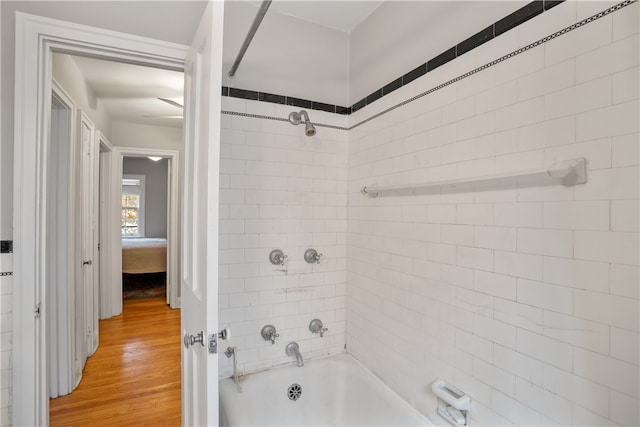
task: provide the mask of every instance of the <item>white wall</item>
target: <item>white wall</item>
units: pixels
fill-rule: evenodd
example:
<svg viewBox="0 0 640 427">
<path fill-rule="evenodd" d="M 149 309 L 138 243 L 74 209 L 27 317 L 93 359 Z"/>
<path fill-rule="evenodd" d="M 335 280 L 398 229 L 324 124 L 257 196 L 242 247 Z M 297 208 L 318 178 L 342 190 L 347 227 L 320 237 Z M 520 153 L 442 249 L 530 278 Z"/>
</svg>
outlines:
<svg viewBox="0 0 640 427">
<path fill-rule="evenodd" d="M 435 414 L 436 402 L 428 387 L 439 376 L 472 396 L 472 425 L 639 425 L 638 298 L 638 7 L 636 3 L 426 96 L 351 131 L 349 146 L 348 296 L 347 348 L 403 397 L 440 425 L 447 424 Z M 566 2 L 437 70 L 351 117 L 351 124 L 427 90 L 599 11 L 602 4 Z M 446 191 L 426 195 L 365 198 L 359 192 L 362 185 L 419 182 L 541 167 L 555 160 L 584 156 L 588 163 L 588 183 L 576 186 L 504 186 L 496 189 Z"/>
<path fill-rule="evenodd" d="M 110 139 L 111 120 L 101 101 L 95 95 L 87 83 L 71 56 L 54 53 L 52 56 L 52 75 L 76 103 L 77 107 L 84 112 L 93 122 L 97 130 L 99 130 Z"/>
<path fill-rule="evenodd" d="M 462 1 L 458 2 L 442 1 L 395 1 L 383 3 L 350 33 L 321 26 L 269 9 L 246 54 L 235 77 L 229 78 L 225 71 L 223 84 L 228 86 L 296 97 L 345 106 L 349 106 L 376 90 L 526 4 L 526 1 L 487 1 L 478 8 L 478 2 Z M 233 1 L 225 3 L 224 66 L 227 71 L 233 62 L 258 10 L 258 2 Z"/>
<path fill-rule="evenodd" d="M 182 151 L 183 143 L 183 133 L 182 128 L 175 127 L 153 126 L 125 122 L 113 121 L 111 128 L 111 143 L 116 147 L 124 147 L 144 149 L 161 149 Z"/>
<path fill-rule="evenodd" d="M 345 351 L 346 247 L 347 131 L 318 127 L 315 137 L 305 137 L 303 126 L 293 126 L 287 122 L 227 115 L 223 115 L 222 126 L 220 197 L 219 320 L 221 328 L 229 326 L 233 333 L 227 345 L 236 346 L 239 370 L 245 373 L 296 361 L 285 354 L 285 346 L 292 341 L 298 341 L 303 355 L 306 359 Z M 287 118 L 292 107 L 223 98 L 223 110 Z M 344 127 L 348 118 L 333 114 L 311 111 L 310 120 Z M 261 328 L 268 324 L 274 325 L 280 335 L 274 345 L 263 340 L 260 334 Z M 308 330 L 309 322 L 317 316 L 329 329 L 322 339 Z M 288 256 L 285 267 L 272 265 L 269 261 L 269 253 L 278 247 Z M 320 264 L 307 264 L 302 256 L 309 247 L 323 254 Z M 232 374 L 231 360 L 223 357 L 220 361 L 222 378 Z"/>
<path fill-rule="evenodd" d="M 349 106 L 380 88 L 471 36 L 528 3 L 524 1 L 485 1 L 480 8 L 477 1 L 394 1 L 383 3 L 364 21 L 351 32 L 349 40 Z"/>
<path fill-rule="evenodd" d="M 258 9 L 256 2 L 231 1 L 225 3 L 225 17 L 223 61 L 225 72 L 223 72 L 223 85 L 227 86 L 301 98 L 321 102 L 346 106 L 348 101 L 349 34 L 296 18 L 268 11 L 234 77 L 229 79 L 227 72 L 235 59 Z"/>
</svg>

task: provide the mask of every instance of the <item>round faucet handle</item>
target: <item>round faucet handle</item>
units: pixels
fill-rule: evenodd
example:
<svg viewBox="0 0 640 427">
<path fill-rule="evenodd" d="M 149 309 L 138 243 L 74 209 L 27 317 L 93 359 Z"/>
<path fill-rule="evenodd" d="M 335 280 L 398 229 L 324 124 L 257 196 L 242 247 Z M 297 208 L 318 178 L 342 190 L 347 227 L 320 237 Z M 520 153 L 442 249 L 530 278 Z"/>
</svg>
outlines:
<svg viewBox="0 0 640 427">
<path fill-rule="evenodd" d="M 284 254 L 282 250 L 278 249 L 274 249 L 269 255 L 269 261 L 274 265 L 284 265 L 285 261 L 285 259 L 289 257 L 288 256 Z"/>
<path fill-rule="evenodd" d="M 304 254 L 304 259 L 308 264 L 318 263 L 319 265 L 320 259 L 323 255 L 322 253 L 318 253 L 315 249 L 311 248 L 307 250 L 306 250 Z"/>
<path fill-rule="evenodd" d="M 275 345 L 275 338 L 280 336 L 279 335 L 276 330 L 276 328 L 272 325 L 265 325 L 261 330 L 261 334 L 262 338 L 266 341 L 271 341 L 273 345 L 274 343 Z"/>
</svg>

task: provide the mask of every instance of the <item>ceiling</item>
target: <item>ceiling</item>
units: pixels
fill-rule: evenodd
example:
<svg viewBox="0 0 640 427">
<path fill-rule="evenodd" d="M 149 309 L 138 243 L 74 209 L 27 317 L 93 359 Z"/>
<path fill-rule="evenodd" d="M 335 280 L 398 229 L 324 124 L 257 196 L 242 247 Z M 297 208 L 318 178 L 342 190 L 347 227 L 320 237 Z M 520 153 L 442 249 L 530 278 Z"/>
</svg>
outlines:
<svg viewBox="0 0 640 427">
<path fill-rule="evenodd" d="M 383 0 L 369 1 L 370 0 L 356 1 L 348 1 L 316 0 L 302 1 L 274 0 L 269 7 L 268 13 L 274 12 L 294 17 L 323 26 L 345 32 L 350 32 L 363 21 L 377 8 L 383 3 Z M 251 1 L 258 7 L 261 2 L 255 1 Z"/>
<path fill-rule="evenodd" d="M 158 99 L 159 97 L 172 100 L 183 105 L 183 73 L 179 72 L 77 56 L 72 56 L 89 87 L 104 106 L 112 120 L 139 123 L 143 124 L 176 127 L 182 127 L 182 109 Z"/>
</svg>

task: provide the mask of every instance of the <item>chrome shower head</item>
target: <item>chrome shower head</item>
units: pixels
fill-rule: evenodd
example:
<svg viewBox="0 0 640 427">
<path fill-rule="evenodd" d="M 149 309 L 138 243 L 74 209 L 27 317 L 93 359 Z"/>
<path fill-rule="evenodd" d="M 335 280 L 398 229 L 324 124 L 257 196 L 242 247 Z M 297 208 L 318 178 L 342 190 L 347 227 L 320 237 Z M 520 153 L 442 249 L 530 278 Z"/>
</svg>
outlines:
<svg viewBox="0 0 640 427">
<path fill-rule="evenodd" d="M 291 124 L 296 125 L 302 123 L 304 117 L 305 129 L 305 136 L 315 136 L 316 132 L 315 126 L 310 122 L 308 114 L 304 109 L 299 112 L 291 112 L 288 119 Z"/>
<path fill-rule="evenodd" d="M 305 125 L 305 135 L 310 137 L 315 135 L 316 134 L 316 130 L 313 124 L 309 121 L 307 121 Z"/>
</svg>

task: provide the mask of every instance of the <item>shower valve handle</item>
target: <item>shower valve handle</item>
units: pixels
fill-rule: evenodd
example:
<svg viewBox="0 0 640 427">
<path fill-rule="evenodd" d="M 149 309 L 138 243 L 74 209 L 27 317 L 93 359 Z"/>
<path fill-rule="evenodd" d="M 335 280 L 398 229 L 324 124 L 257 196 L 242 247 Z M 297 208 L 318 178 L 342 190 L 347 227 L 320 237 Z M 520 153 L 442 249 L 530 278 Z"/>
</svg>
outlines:
<svg viewBox="0 0 640 427">
<path fill-rule="evenodd" d="M 315 249 L 309 249 L 304 253 L 304 258 L 306 262 L 311 264 L 315 263 L 318 264 L 320 263 L 320 259 L 323 255 L 322 253 L 318 253 Z"/>
<path fill-rule="evenodd" d="M 276 249 L 270 252 L 269 259 L 272 265 L 280 265 L 284 266 L 285 264 L 285 259 L 289 257 L 286 255 L 280 249 Z"/>
</svg>

